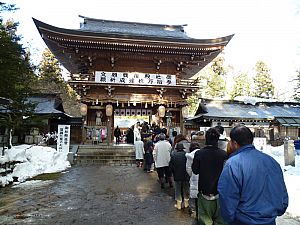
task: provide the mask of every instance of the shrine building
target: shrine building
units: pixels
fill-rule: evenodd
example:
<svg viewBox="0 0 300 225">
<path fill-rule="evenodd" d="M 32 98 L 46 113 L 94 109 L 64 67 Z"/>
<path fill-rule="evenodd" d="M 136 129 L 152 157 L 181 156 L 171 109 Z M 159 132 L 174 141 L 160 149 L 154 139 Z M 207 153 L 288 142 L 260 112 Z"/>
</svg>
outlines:
<svg viewBox="0 0 300 225">
<path fill-rule="evenodd" d="M 187 36 L 184 30 L 185 25 L 172 25 L 114 21 L 90 18 L 81 16 L 83 20 L 79 29 L 68 29 L 56 27 L 33 19 L 40 34 L 47 46 L 64 67 L 69 71 L 71 78 L 68 82 L 81 97 L 82 107 L 81 112 L 83 117 L 82 142 L 87 142 L 92 132 L 96 130 L 102 134 L 108 143 L 112 142 L 112 131 L 118 125 L 122 130 L 129 127 L 121 126 L 118 122 L 130 118 L 135 118 L 139 121 L 145 121 L 150 124 L 154 122 L 170 130 L 176 130 L 184 133 L 184 120 L 187 115 L 187 98 L 199 89 L 198 81 L 191 78 L 215 58 L 230 41 L 233 35 L 212 39 L 197 39 Z"/>
</svg>

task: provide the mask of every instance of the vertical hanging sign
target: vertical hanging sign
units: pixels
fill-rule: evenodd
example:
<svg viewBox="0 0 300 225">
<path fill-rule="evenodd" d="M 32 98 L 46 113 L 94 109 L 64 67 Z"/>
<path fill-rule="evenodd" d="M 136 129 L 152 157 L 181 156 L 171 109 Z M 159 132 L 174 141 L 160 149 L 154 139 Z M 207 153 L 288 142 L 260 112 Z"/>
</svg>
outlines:
<svg viewBox="0 0 300 225">
<path fill-rule="evenodd" d="M 58 152 L 62 152 L 68 154 L 69 150 L 70 142 L 70 125 L 58 125 L 58 131 L 57 146 L 57 150 Z"/>
</svg>

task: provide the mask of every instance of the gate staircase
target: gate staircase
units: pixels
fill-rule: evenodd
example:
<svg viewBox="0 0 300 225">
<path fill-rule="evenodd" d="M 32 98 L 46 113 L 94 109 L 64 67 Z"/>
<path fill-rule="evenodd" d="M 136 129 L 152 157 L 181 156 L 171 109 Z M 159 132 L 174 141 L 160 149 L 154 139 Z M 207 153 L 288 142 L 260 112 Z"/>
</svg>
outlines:
<svg viewBox="0 0 300 225">
<path fill-rule="evenodd" d="M 76 155 L 75 154 L 74 164 L 79 165 L 95 165 L 93 164 L 102 165 L 135 165 L 135 153 L 134 146 L 125 144 L 115 145 L 100 144 L 96 145 L 79 145 Z"/>
</svg>

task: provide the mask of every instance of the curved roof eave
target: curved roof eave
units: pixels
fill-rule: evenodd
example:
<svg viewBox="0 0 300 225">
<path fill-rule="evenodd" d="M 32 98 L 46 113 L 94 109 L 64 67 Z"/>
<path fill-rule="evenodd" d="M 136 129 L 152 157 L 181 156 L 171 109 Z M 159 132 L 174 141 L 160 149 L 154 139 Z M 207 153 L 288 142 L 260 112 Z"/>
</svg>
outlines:
<svg viewBox="0 0 300 225">
<path fill-rule="evenodd" d="M 73 29 L 68 29 L 56 27 L 45 23 L 38 20 L 34 18 L 32 18 L 41 36 L 42 36 L 42 30 L 62 35 L 78 37 L 91 38 L 104 38 L 119 39 L 131 41 L 133 40 L 138 41 L 144 41 L 161 42 L 165 42 L 177 44 L 199 45 L 203 47 L 220 46 L 226 46 L 235 34 L 228 35 L 230 36 L 221 37 L 213 39 L 195 39 L 190 37 L 186 38 L 179 39 L 179 38 L 166 37 L 148 36 L 131 36 L 127 34 L 113 33 L 98 33 L 79 30 Z"/>
</svg>

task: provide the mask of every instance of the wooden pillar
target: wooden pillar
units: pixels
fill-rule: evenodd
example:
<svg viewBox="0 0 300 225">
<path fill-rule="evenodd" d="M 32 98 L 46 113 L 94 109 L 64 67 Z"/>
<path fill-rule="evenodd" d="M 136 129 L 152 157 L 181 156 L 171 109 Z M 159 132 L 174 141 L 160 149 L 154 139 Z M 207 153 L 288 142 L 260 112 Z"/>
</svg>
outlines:
<svg viewBox="0 0 300 225">
<path fill-rule="evenodd" d="M 86 133 L 87 119 L 88 107 L 87 105 L 82 103 L 80 107 L 80 112 L 82 116 L 82 144 L 84 144 L 86 140 Z"/>
<path fill-rule="evenodd" d="M 112 126 L 112 116 L 109 116 L 107 122 L 107 145 L 110 145 L 112 142 L 112 131 L 113 133 Z"/>
<path fill-rule="evenodd" d="M 180 128 L 181 134 L 186 135 L 186 131 L 184 127 L 184 120 L 181 108 L 180 109 Z"/>
<path fill-rule="evenodd" d="M 87 116 L 82 116 L 82 144 L 84 144 L 86 140 L 86 130 L 87 120 Z"/>
</svg>

